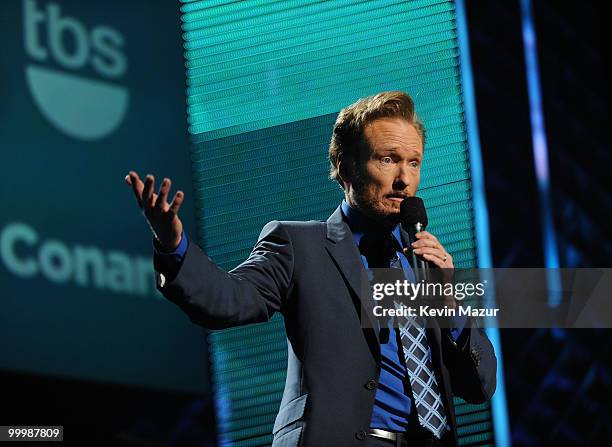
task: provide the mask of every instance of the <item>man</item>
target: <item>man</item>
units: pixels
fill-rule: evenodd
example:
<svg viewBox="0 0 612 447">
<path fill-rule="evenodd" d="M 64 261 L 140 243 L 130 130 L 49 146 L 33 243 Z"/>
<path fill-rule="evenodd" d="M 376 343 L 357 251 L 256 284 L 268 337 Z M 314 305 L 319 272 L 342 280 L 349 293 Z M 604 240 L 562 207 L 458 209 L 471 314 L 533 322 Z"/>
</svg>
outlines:
<svg viewBox="0 0 612 447">
<path fill-rule="evenodd" d="M 416 234 L 418 239 L 410 248 L 407 236 L 398 225 L 401 201 L 417 193 L 423 156 L 424 129 L 416 115 L 411 97 L 401 92 L 385 92 L 361 100 L 341 111 L 335 124 L 329 152 L 332 178 L 338 181 L 346 194 L 343 202 L 326 222 L 268 222 L 249 258 L 227 274 L 216 266 L 196 245 L 188 241 L 177 214 L 184 196 L 179 190 L 169 205 L 170 180 L 164 179 L 158 193 L 154 193 L 154 178 L 148 175 L 144 184 L 133 171 L 126 177 L 155 235 L 155 267 L 158 274 L 158 288 L 167 298 L 183 309 L 194 323 L 217 329 L 268 320 L 276 310 L 284 315 L 288 343 L 288 367 L 285 391 L 275 424 L 273 446 L 328 446 L 457 445 L 457 437 L 452 395 L 477 403 L 490 399 L 495 389 L 496 360 L 489 339 L 468 320 L 458 320 L 453 328 L 424 328 L 398 319 L 397 328 L 369 329 L 361 321 L 362 307 L 372 296 L 366 296 L 368 272 L 377 267 L 396 268 L 412 281 L 415 277 L 406 255 L 411 249 L 438 268 L 454 269 L 453 259 L 434 235 L 425 231 Z"/>
</svg>

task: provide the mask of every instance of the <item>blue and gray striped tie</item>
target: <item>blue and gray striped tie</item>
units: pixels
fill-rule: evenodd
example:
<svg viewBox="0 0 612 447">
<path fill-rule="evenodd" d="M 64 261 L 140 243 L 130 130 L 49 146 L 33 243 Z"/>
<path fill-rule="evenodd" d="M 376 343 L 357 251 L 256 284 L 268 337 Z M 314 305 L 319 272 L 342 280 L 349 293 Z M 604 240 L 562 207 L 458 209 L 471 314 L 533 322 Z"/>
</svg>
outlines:
<svg viewBox="0 0 612 447">
<path fill-rule="evenodd" d="M 403 351 L 415 405 L 417 410 L 419 423 L 433 434 L 440 439 L 447 425 L 447 420 L 441 394 L 433 369 L 431 358 L 431 350 L 428 343 L 424 326 L 424 322 L 421 317 L 401 317 L 397 317 Z M 402 268 L 399 258 L 395 255 L 391 260 L 390 268 Z M 403 271 L 408 280 L 414 281 L 414 275 L 412 271 Z M 400 303 L 396 303 L 397 308 Z"/>
</svg>

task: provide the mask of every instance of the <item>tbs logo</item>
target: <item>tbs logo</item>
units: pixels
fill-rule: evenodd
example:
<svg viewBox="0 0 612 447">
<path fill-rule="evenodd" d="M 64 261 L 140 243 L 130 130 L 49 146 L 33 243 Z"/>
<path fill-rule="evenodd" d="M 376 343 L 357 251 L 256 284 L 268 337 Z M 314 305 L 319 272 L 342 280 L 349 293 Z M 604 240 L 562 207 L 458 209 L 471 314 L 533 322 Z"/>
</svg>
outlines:
<svg viewBox="0 0 612 447">
<path fill-rule="evenodd" d="M 63 15 L 58 3 L 50 2 L 39 6 L 36 0 L 23 0 L 23 17 L 25 49 L 32 61 L 25 68 L 28 85 L 36 104 L 45 117 L 57 128 L 73 138 L 90 141 L 100 139 L 112 133 L 124 119 L 128 107 L 129 95 L 127 88 L 105 80 L 119 80 L 127 71 L 127 61 L 121 50 L 124 44 L 124 37 L 115 29 L 99 25 L 89 30 L 76 18 Z M 87 77 L 78 74 L 78 69 L 91 68 L 101 79 Z M 52 69 L 42 65 L 50 61 L 54 62 L 65 70 Z"/>
</svg>

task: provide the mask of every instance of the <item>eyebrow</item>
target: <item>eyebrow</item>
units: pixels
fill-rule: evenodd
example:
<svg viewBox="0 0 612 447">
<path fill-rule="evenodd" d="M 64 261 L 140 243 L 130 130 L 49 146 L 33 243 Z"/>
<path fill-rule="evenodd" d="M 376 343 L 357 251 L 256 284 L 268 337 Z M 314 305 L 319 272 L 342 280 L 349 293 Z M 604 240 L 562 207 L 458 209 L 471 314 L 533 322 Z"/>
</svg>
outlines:
<svg viewBox="0 0 612 447">
<path fill-rule="evenodd" d="M 387 152 L 397 152 L 399 151 L 397 147 L 391 147 L 389 148 L 385 148 L 380 150 L 380 152 L 384 153 Z M 416 155 L 420 158 L 422 158 L 422 153 L 417 150 L 413 148 L 408 149 L 408 150 Z"/>
</svg>

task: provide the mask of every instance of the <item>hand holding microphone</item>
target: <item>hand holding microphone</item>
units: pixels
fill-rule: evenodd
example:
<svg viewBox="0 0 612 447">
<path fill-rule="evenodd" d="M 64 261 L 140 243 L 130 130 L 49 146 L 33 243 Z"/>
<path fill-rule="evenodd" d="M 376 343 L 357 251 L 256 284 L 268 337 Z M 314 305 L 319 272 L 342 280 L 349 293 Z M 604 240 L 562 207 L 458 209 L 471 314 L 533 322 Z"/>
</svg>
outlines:
<svg viewBox="0 0 612 447">
<path fill-rule="evenodd" d="M 404 252 L 407 257 L 412 256 L 412 263 L 417 283 L 421 281 L 452 283 L 453 279 L 454 266 L 452 257 L 433 234 L 425 231 L 428 221 L 426 211 L 422 199 L 415 196 L 403 200 L 400 207 L 401 224 L 403 229 L 408 233 L 411 248 L 405 248 Z M 456 303 L 453 297 L 448 297 L 440 304 L 455 308 Z M 435 272 L 442 274 L 431 275 L 429 271 L 430 265 L 443 269 Z"/>
<path fill-rule="evenodd" d="M 406 256 L 413 255 L 413 265 L 417 268 L 421 268 L 426 271 L 430 263 L 441 268 L 454 268 L 452 256 L 447 252 L 437 238 L 432 234 L 424 230 L 428 223 L 427 214 L 422 199 L 418 197 L 415 196 L 406 198 L 402 202 L 400 208 L 401 223 L 402 227 L 409 235 L 412 251 L 405 249 Z"/>
</svg>

